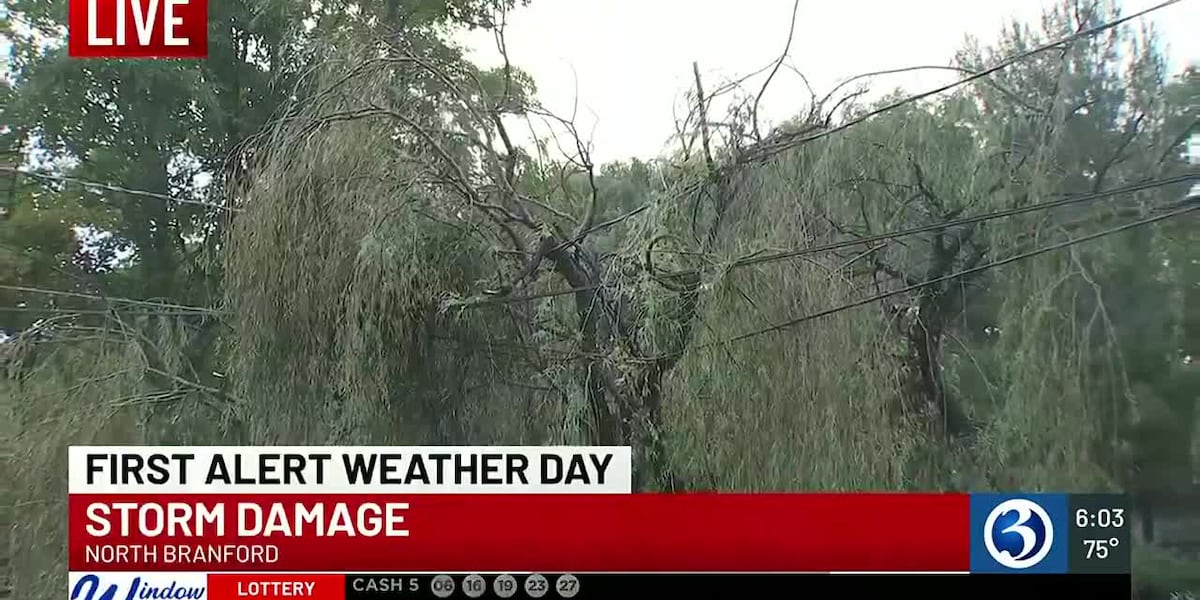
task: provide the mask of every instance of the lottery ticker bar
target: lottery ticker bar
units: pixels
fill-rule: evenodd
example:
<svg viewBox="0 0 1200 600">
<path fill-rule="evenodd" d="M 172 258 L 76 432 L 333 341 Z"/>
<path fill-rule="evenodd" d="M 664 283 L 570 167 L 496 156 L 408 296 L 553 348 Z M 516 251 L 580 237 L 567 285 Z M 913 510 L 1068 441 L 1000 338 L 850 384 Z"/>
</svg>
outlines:
<svg viewBox="0 0 1200 600">
<path fill-rule="evenodd" d="M 653 597 L 705 598 L 890 597 L 905 593 L 918 597 L 972 597 L 1011 593 L 1023 599 L 1080 597 L 1094 600 L 1129 599 L 1132 579 L 1126 575 L 901 574 L 659 573 L 374 573 L 345 574 L 327 573 L 187 573 L 72 573 L 69 597 L 76 600 L 151 598 L 181 600 L 401 600 L 462 598 L 607 599 L 649 594 Z"/>
<path fill-rule="evenodd" d="M 343 592 L 345 600 L 396 600 L 414 598 L 555 598 L 606 599 L 648 594 L 652 597 L 759 598 L 778 597 L 888 597 L 908 593 L 917 596 L 973 597 L 983 593 L 1020 594 L 1022 598 L 1081 597 L 1100 599 L 1128 599 L 1131 581 L 1129 575 L 1032 575 L 970 574 L 813 574 L 691 573 L 669 574 L 630 573 L 540 573 L 519 575 L 503 574 L 431 575 L 409 576 L 404 583 L 414 587 L 399 590 L 379 583 L 396 580 L 396 576 L 381 574 L 345 575 Z M 225 600 L 214 596 L 212 600 Z"/>
</svg>

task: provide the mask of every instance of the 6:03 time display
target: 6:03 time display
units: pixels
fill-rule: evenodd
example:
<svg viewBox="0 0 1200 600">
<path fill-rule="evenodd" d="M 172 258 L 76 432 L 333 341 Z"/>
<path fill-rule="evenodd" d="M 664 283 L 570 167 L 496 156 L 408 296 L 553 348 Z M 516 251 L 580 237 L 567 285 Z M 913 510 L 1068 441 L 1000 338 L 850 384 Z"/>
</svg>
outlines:
<svg viewBox="0 0 1200 600">
<path fill-rule="evenodd" d="M 1079 508 L 1075 514 L 1075 523 L 1076 527 L 1081 528 L 1100 527 L 1098 528 L 1122 528 L 1125 524 L 1125 509 L 1121 508 L 1102 508 L 1092 511 L 1083 508 Z"/>
</svg>

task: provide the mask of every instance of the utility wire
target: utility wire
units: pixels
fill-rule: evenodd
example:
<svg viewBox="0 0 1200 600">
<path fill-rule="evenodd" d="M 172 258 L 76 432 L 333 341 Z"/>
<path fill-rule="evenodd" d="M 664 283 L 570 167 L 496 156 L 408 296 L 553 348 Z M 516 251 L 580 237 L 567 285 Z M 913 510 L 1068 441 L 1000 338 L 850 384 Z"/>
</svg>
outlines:
<svg viewBox="0 0 1200 600">
<path fill-rule="evenodd" d="M 862 245 L 972 224 L 1018 215 L 1104 199 L 1117 195 L 1147 190 L 1196 180 L 1199 176 L 1192 174 L 1141 182 L 1093 193 L 1072 195 L 1060 200 L 1035 204 L 977 215 L 958 219 L 870 236 L 805 248 L 743 258 L 736 260 L 731 264 L 731 268 L 750 266 Z"/>
<path fill-rule="evenodd" d="M 786 329 L 810 321 L 818 319 L 885 299 L 1016 262 L 1104 237 L 1168 219 L 1199 209 L 1200 205 L 1193 205 L 1182 209 L 1146 218 L 1055 244 L 987 263 L 968 269 L 875 295 L 850 303 L 803 316 L 764 328 L 744 333 L 719 341 L 696 346 L 688 350 L 714 348 Z M 650 360 L 678 357 L 682 353 L 676 353 L 646 358 Z"/>
<path fill-rule="evenodd" d="M 140 197 L 152 198 L 176 203 L 200 206 L 237 213 L 237 209 L 219 204 L 184 198 L 174 197 L 168 195 L 145 190 L 127 188 L 101 182 L 60 175 L 28 171 L 23 171 L 18 168 L 6 167 L 0 167 L 0 171 L 13 173 L 43 180 L 77 184 L 87 187 L 98 188 Z"/>
<path fill-rule="evenodd" d="M 34 287 L 0 284 L 0 289 L 5 290 L 19 292 L 86 299 L 168 309 L 196 314 L 215 314 L 219 312 L 209 308 L 197 307 L 152 301 L 113 297 L 108 297 L 97 295 Z"/>
<path fill-rule="evenodd" d="M 1172 177 L 1141 182 L 1088 194 L 1072 195 L 1064 199 L 976 215 L 934 224 L 889 232 L 876 235 L 763 255 L 746 257 L 734 260 L 728 267 L 733 269 L 816 254 L 846 248 L 886 241 L 918 234 L 1023 214 L 1105 199 L 1118 195 L 1152 189 L 1195 180 L 1195 174 Z M 492 305 L 509 304 L 561 296 L 598 289 L 604 285 L 599 284 L 513 297 L 496 297 L 468 304 L 468 308 Z"/>
<path fill-rule="evenodd" d="M 763 152 L 756 153 L 752 150 L 729 166 L 731 167 L 763 159 L 796 146 L 841 132 L 872 118 L 906 105 L 992 75 L 1031 57 L 1087 37 L 1091 37 L 1182 1 L 1178 0 L 1169 0 L 1138 12 L 1056 40 L 1018 54 L 1011 55 L 990 68 L 969 75 L 949 84 L 904 98 L 871 111 L 861 116 L 815 134 L 791 139 L 782 144 L 772 145 Z M 601 224 L 573 239 L 564 242 L 553 250 L 557 251 L 578 242 L 592 231 L 606 227 L 638 213 L 648 208 L 648 203 L 615 220 Z M 954 69 L 954 67 L 907 67 L 876 72 L 868 75 L 875 75 L 906 71 L 916 68 L 937 68 Z M 572 292 L 563 290 L 550 295 L 563 295 Z M 548 297 L 543 295 L 529 298 Z"/>
<path fill-rule="evenodd" d="M 0 307 L 0 313 L 29 313 L 56 316 L 95 315 L 112 315 L 114 311 L 97 309 L 71 309 L 56 307 L 45 308 L 35 307 Z M 193 317 L 206 314 L 194 311 L 178 311 L 174 312 L 164 311 L 131 311 L 119 310 L 118 315 L 125 317 L 151 316 L 156 317 Z"/>
<path fill-rule="evenodd" d="M 798 145 L 826 137 L 845 130 L 874 117 L 928 97 L 941 93 L 994 74 L 1035 55 L 1087 37 L 1091 37 L 1151 13 L 1181 2 L 1183 0 L 1168 0 L 1161 3 L 1125 17 L 1090 28 L 1008 57 L 994 66 L 938 88 L 910 96 L 878 108 L 859 117 L 813 135 L 792 139 L 783 144 L 771 146 L 768 152 L 750 153 L 737 162 L 741 163 L 763 159 Z M 0 167 L 0 171 L 22 174 L 39 179 L 74 183 L 132 195 L 206 207 L 237 213 L 236 208 L 218 204 L 170 196 L 145 190 L 132 189 L 99 182 L 58 175 L 25 171 L 9 167 Z M 474 304 L 472 306 L 500 303 L 509 303 L 568 294 L 595 288 L 599 286 L 587 287 L 517 298 L 498 299 Z M 747 260 L 752 264 L 783 259 L 782 254 L 778 259 L 765 256 Z M 623 216 L 627 218 L 645 209 L 648 205 Z M 954 226 L 948 223 L 922 231 L 930 231 L 939 227 Z M 806 250 L 806 252 L 821 252 L 831 248 Z M 559 249 L 577 241 L 571 240 L 562 244 Z M 787 258 L 803 254 L 788 254 Z"/>
<path fill-rule="evenodd" d="M 801 144 L 823 138 L 848 129 L 874 117 L 928 97 L 941 93 L 994 74 L 1030 57 L 1081 39 L 1094 36 L 1151 13 L 1181 2 L 1183 0 L 1169 0 L 1125 17 L 1090 28 L 1011 56 L 991 67 L 946 85 L 907 97 L 881 107 L 832 128 L 770 147 L 768 152 L 751 153 L 742 158 L 739 163 L 763 159 Z M 1121 193 L 1128 190 L 1111 190 L 1101 196 L 1095 195 L 1085 196 L 986 215 L 898 232 L 772 255 L 748 258 L 734 263 L 737 267 L 790 258 L 888 239 L 1001 217 L 1075 203 Z M 9 167 L 0 167 L 0 171 L 11 172 L 51 181 L 69 182 L 139 196 L 236 212 L 236 208 L 200 201 L 174 197 L 150 191 L 132 189 L 65 176 L 25 171 Z M 493 304 L 504 304 L 527 301 L 597 289 L 603 286 L 597 285 L 513 298 L 499 298 L 471 304 L 471 307 Z M 129 301 L 171 308 L 212 312 L 207 309 L 200 309 L 140 301 Z M 1158 216 L 1146 223 L 1197 208 L 1193 206 L 1185 210 Z M 1148 185 L 1138 189 L 1146 189 L 1178 181 L 1160 180 L 1157 185 Z M 935 280 L 909 288 L 917 289 L 938 282 Z M 893 295 L 912 290 L 903 288 L 887 294 Z M 51 291 L 28 288 L 22 291 L 43 292 Z M 969 273 L 964 272 L 946 277 L 959 277 Z M 1008 263 L 988 263 L 994 267 Z M 1088 236 L 1078 240 L 1085 241 L 1095 238 Z M 862 301 L 867 304 L 879 298 Z M 630 216 L 642 210 L 636 208 Z M 1121 230 L 1104 230 L 1111 233 Z"/>
<path fill-rule="evenodd" d="M 687 352 L 715 348 L 790 328 L 797 325 L 870 304 L 878 301 L 1023 260 L 1178 216 L 1199 209 L 1200 205 L 1192 204 L 1178 210 L 1149 217 L 1030 251 L 922 282 L 875 295 L 859 300 L 721 340 L 693 346 L 674 353 L 635 358 L 634 361 L 654 361 L 676 358 Z M 499 348 L 554 353 L 542 348 L 504 341 L 491 341 L 485 345 L 472 345 L 473 348 L 491 351 Z M 606 358 L 602 355 L 589 353 L 565 353 L 557 360 L 568 361 L 589 358 Z"/>
<path fill-rule="evenodd" d="M 928 225 L 859 238 L 765 255 L 753 256 L 736 260 L 730 264 L 730 269 L 751 266 L 900 238 L 918 234 L 1033 212 L 1099 200 L 1122 194 L 1140 191 L 1195 180 L 1193 174 L 1136 183 L 1095 193 L 1073 196 L 1060 200 L 999 211 Z M 110 298 L 95 295 L 32 287 L 0 284 L 0 289 L 13 291 L 108 301 L 168 309 L 188 313 L 215 314 L 219 312 L 213 309 L 116 297 Z M 497 298 L 469 305 L 472 307 L 493 304 L 507 304 L 554 297 L 598 289 L 601 285 L 593 285 L 508 298 Z"/>
<path fill-rule="evenodd" d="M 773 145 L 767 151 L 748 154 L 737 162 L 760 160 L 795 146 L 822 138 L 847 129 L 871 118 L 920 100 L 992 75 L 1032 56 L 1087 37 L 1091 37 L 1151 13 L 1181 2 L 1183 0 L 1168 0 L 1161 3 L 1125 17 L 1090 28 L 1011 56 L 989 68 L 943 86 L 904 98 L 876 109 L 856 118 L 813 135 L 793 139 L 783 144 Z M 178 203 L 202 206 L 237 213 L 236 208 L 214 203 L 170 196 L 150 191 L 127 188 L 99 182 L 58 175 L 26 171 L 10 167 L 0 167 L 0 171 L 15 173 L 45 180 L 73 183 L 138 196 Z"/>
<path fill-rule="evenodd" d="M 833 127 L 814 134 L 790 139 L 783 142 L 770 145 L 757 152 L 750 151 L 734 164 L 742 164 L 766 159 L 785 150 L 841 132 L 874 117 L 994 74 L 1033 56 L 1085 38 L 1094 36 L 1151 13 L 1181 2 L 1183 0 L 1168 0 L 1159 4 L 1130 15 L 1076 33 L 1008 57 L 991 67 L 940 87 L 903 98 L 870 111 L 860 116 Z"/>
<path fill-rule="evenodd" d="M 714 348 L 787 329 L 806 322 L 819 319 L 899 295 L 919 290 L 931 286 L 1003 266 L 1051 252 L 1059 250 L 1172 218 L 1200 209 L 1200 205 L 1193 204 L 1174 211 L 1145 218 L 1090 234 L 987 263 L 943 276 L 875 295 L 831 308 L 721 340 L 692 347 L 676 353 L 645 357 L 639 360 L 657 360 L 677 357 L 688 351 Z M 0 309 L 1 312 L 22 309 Z M 19 286 L 0 286 L 0 288 L 13 288 Z M 69 292 L 64 295 L 77 295 Z M 586 356 L 576 356 L 573 358 L 582 358 Z"/>
<path fill-rule="evenodd" d="M 992 75 L 1028 58 L 1041 53 L 1084 38 L 1094 36 L 1151 13 L 1181 2 L 1183 0 L 1168 0 L 1161 3 L 1125 17 L 1090 28 L 1008 57 L 991 67 L 946 85 L 910 96 L 878 108 L 854 119 L 812 135 L 793 139 L 784 144 L 771 146 L 768 152 L 752 153 L 745 156 L 740 162 L 763 159 L 797 145 L 820 139 L 845 130 L 871 118 L 923 99 Z M 174 197 L 154 192 L 127 188 L 65 176 L 25 171 L 9 167 L 0 167 L 0 171 L 16 173 L 46 180 L 68 182 L 139 196 L 179 203 L 203 206 L 225 211 L 238 212 L 236 208 L 213 203 Z"/>
</svg>

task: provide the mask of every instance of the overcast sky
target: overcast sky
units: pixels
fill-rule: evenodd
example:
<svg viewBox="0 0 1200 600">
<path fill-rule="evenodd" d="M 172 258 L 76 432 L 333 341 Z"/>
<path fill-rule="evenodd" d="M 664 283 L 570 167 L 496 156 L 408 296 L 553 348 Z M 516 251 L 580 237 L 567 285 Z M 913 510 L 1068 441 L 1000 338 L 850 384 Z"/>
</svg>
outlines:
<svg viewBox="0 0 1200 600">
<path fill-rule="evenodd" d="M 786 42 L 793 0 L 538 0 L 510 14 L 506 40 L 512 62 L 534 75 L 542 102 L 558 114 L 570 113 L 576 96 L 579 100 L 579 128 L 591 137 L 598 162 L 638 156 L 648 158 L 659 154 L 672 131 L 672 110 L 692 84 L 692 62 L 698 60 L 706 86 L 760 69 L 780 54 Z M 1052 0 L 801 0 L 790 56 L 820 95 L 847 75 L 919 64 L 947 65 L 970 34 L 990 43 L 1009 19 L 1035 20 Z M 1173 72 L 1200 61 L 1200 0 L 1186 0 L 1146 18 L 1160 31 Z M 776 122 L 800 111 L 808 95 L 798 76 L 781 70 L 762 102 L 761 114 Z M 947 75 L 928 74 L 877 78 L 871 88 L 886 91 L 898 86 L 916 91 L 948 82 Z M 463 38 L 481 64 L 495 64 L 495 45 L 490 35 L 468 35 Z M 1162 0 L 1124 0 L 1125 15 L 1158 4 Z"/>
</svg>

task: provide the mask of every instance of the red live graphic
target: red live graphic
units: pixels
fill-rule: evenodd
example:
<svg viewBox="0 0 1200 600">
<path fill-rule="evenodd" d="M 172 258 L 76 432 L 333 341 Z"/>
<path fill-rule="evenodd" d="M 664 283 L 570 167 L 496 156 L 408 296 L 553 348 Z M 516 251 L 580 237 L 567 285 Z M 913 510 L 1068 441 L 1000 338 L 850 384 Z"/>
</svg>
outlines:
<svg viewBox="0 0 1200 600">
<path fill-rule="evenodd" d="M 207 54 L 207 32 L 208 0 L 70 0 L 68 24 L 68 52 L 71 57 L 84 58 L 204 58 Z"/>
</svg>

